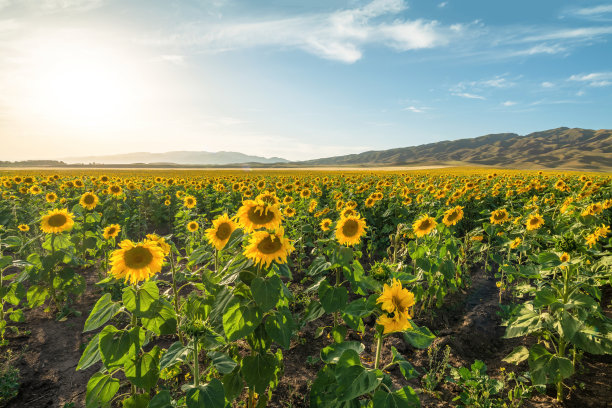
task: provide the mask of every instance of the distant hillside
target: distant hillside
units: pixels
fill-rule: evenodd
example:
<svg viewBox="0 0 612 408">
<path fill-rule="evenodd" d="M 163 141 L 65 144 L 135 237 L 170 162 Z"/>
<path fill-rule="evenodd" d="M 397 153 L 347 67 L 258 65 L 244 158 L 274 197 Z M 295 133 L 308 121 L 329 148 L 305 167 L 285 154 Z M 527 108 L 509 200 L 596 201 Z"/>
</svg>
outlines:
<svg viewBox="0 0 612 408">
<path fill-rule="evenodd" d="M 461 165 L 484 165 L 513 168 L 549 168 L 599 170 L 612 170 L 612 130 L 593 130 L 564 127 L 545 131 L 536 132 L 523 136 L 512 133 L 491 134 L 474 138 L 449 141 L 444 141 L 416 146 L 369 152 L 291 163 L 300 166 L 388 166 L 438 164 Z"/>
<path fill-rule="evenodd" d="M 64 158 L 62 160 L 67 163 L 80 163 L 87 164 L 91 163 L 102 164 L 127 164 L 134 163 L 157 164 L 167 163 L 168 164 L 191 165 L 219 165 L 249 163 L 263 163 L 267 164 L 278 163 L 288 163 L 286 159 L 275 157 L 268 158 L 248 155 L 242 153 L 221 151 L 217 152 L 193 151 L 173 151 L 164 153 L 152 153 L 142 152 L 122 154 L 97 156 L 74 157 Z"/>
</svg>

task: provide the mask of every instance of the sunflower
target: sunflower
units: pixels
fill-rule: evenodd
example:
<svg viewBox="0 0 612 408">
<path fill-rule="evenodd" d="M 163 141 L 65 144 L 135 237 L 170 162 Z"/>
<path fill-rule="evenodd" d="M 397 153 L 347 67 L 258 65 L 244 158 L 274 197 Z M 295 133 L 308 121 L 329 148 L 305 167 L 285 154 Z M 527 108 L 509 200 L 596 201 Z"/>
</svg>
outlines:
<svg viewBox="0 0 612 408">
<path fill-rule="evenodd" d="M 570 259 L 570 255 L 566 252 L 565 252 L 559 257 L 561 262 L 565 263 L 569 261 Z"/>
<path fill-rule="evenodd" d="M 413 224 L 413 231 L 417 237 L 422 237 L 429 234 L 435 228 L 437 224 L 434 218 L 429 216 L 426 214 L 420 218 L 416 220 Z"/>
<path fill-rule="evenodd" d="M 399 280 L 393 278 L 391 286 L 384 284 L 382 293 L 377 299 L 377 303 L 381 304 L 381 308 L 388 313 L 392 313 L 397 312 L 402 313 L 407 312 L 409 308 L 415 304 L 415 298 L 413 293 L 404 288 Z"/>
<path fill-rule="evenodd" d="M 322 231 L 329 231 L 330 227 L 332 223 L 332 220 L 328 218 L 324 218 L 320 223 L 320 226 Z"/>
<path fill-rule="evenodd" d="M 229 218 L 227 214 L 222 215 L 213 221 L 213 227 L 206 230 L 206 237 L 210 243 L 218 250 L 222 250 L 226 245 L 233 232 L 238 228 L 238 224 L 233 221 Z"/>
<path fill-rule="evenodd" d="M 41 230 L 46 233 L 55 233 L 55 234 L 70 230 L 74 226 L 73 214 L 69 213 L 67 209 L 57 209 L 53 210 L 50 210 L 47 214 L 42 217 L 41 224 Z"/>
<path fill-rule="evenodd" d="M 262 193 L 258 195 L 257 194 L 256 200 L 260 200 L 270 205 L 277 205 L 281 202 L 280 201 L 276 195 L 275 193 L 271 193 L 267 192 L 268 193 Z"/>
<path fill-rule="evenodd" d="M 47 193 L 45 197 L 46 201 L 49 203 L 55 202 L 57 199 L 57 195 L 55 193 L 51 192 L 49 193 Z"/>
<path fill-rule="evenodd" d="M 167 256 L 170 252 L 170 246 L 165 240 L 165 238 L 161 237 L 156 234 L 148 234 L 147 233 L 145 242 L 152 242 L 156 244 L 162 251 L 164 256 Z"/>
<path fill-rule="evenodd" d="M 536 215 L 530 215 L 527 220 L 526 222 L 526 226 L 528 231 L 535 230 L 539 229 L 544 223 L 544 219 L 538 214 L 534 214 Z"/>
<path fill-rule="evenodd" d="M 506 209 L 499 209 L 501 210 L 496 210 L 492 212 L 492 214 L 490 218 L 490 222 L 493 224 L 502 224 L 507 221 L 509 220 L 509 215 Z"/>
<path fill-rule="evenodd" d="M 261 200 L 246 200 L 237 212 L 237 217 L 244 230 L 248 233 L 261 228 L 275 229 L 279 227 L 282 220 L 282 216 L 279 208 L 275 205 L 271 205 Z"/>
<path fill-rule="evenodd" d="M 113 251 L 111 258 L 111 269 L 109 273 L 117 279 L 124 279 L 132 284 L 136 284 L 142 281 L 147 280 L 152 276 L 161 271 L 162 266 L 164 259 L 164 251 L 159 247 L 155 241 L 146 241 L 139 243 L 135 243 L 129 240 L 124 240 L 119 245 L 121 249 Z"/>
<path fill-rule="evenodd" d="M 95 208 L 99 202 L 99 199 L 97 195 L 92 192 L 85 192 L 81 197 L 79 202 L 81 206 L 87 209 L 87 210 L 91 210 Z"/>
<path fill-rule="evenodd" d="M 516 237 L 510 244 L 510 248 L 513 249 L 517 248 L 520 244 L 521 244 L 522 240 L 520 237 Z"/>
<path fill-rule="evenodd" d="M 357 211 L 356 211 L 352 208 L 344 208 L 340 213 L 341 218 L 354 217 L 359 217 L 359 215 Z"/>
<path fill-rule="evenodd" d="M 111 224 L 104 229 L 103 234 L 104 239 L 109 240 L 110 238 L 114 238 L 117 237 L 121 230 L 121 227 L 117 224 Z"/>
<path fill-rule="evenodd" d="M 446 226 L 450 226 L 455 225 L 462 219 L 464 215 L 462 206 L 457 206 L 448 210 L 444 213 L 443 222 Z"/>
<path fill-rule="evenodd" d="M 295 216 L 296 212 L 296 210 L 295 209 L 291 207 L 287 207 L 283 212 L 283 215 L 287 217 L 291 217 Z"/>
<path fill-rule="evenodd" d="M 342 245 L 352 246 L 359 243 L 361 239 L 361 237 L 365 235 L 365 229 L 367 228 L 365 220 L 361 219 L 360 217 L 351 215 L 347 217 L 342 217 L 337 223 L 335 233 L 337 241 Z"/>
<path fill-rule="evenodd" d="M 288 205 L 292 204 L 294 201 L 293 197 L 289 196 L 285 196 L 283 200 L 283 204 Z"/>
<path fill-rule="evenodd" d="M 187 228 L 189 232 L 194 232 L 198 231 L 199 227 L 199 225 L 196 221 L 192 221 L 187 224 Z"/>
<path fill-rule="evenodd" d="M 120 196 L 122 194 L 122 190 L 121 186 L 114 184 L 115 185 L 111 185 L 108 189 L 108 192 L 112 195 L 116 197 Z"/>
<path fill-rule="evenodd" d="M 20 224 L 18 227 L 19 230 L 23 232 L 26 232 L 30 230 L 30 227 L 28 225 L 24 224 Z"/>
<path fill-rule="evenodd" d="M 383 334 L 406 331 L 412 327 L 409 321 L 410 317 L 407 312 L 393 312 L 391 313 L 384 313 L 378 318 L 377 323 L 383 327 Z"/>
<path fill-rule="evenodd" d="M 170 206 L 171 202 L 170 200 L 165 200 L 164 203 L 165 206 Z"/>
<path fill-rule="evenodd" d="M 283 264 L 287 262 L 287 257 L 294 249 L 289 240 L 284 235 L 284 231 L 280 226 L 275 232 L 261 231 L 254 232 L 251 236 L 248 244 L 244 251 L 244 255 L 248 258 L 253 260 L 256 264 L 260 265 L 264 264 L 268 268 L 273 260 L 279 264 Z"/>
<path fill-rule="evenodd" d="M 195 207 L 197 203 L 197 202 L 196 198 L 190 195 L 189 195 L 184 198 L 184 206 L 190 209 Z"/>
</svg>

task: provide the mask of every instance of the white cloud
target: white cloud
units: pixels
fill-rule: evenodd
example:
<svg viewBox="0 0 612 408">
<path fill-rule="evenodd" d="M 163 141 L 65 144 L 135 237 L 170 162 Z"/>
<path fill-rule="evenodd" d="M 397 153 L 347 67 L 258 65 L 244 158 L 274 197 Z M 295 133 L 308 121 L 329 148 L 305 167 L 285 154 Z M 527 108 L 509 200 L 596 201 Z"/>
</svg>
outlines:
<svg viewBox="0 0 612 408">
<path fill-rule="evenodd" d="M 502 103 L 502 105 L 507 107 L 512 106 L 517 104 L 516 102 L 512 101 L 506 101 Z"/>
<path fill-rule="evenodd" d="M 541 83 L 541 86 L 544 88 L 551 88 L 555 87 L 555 84 L 551 82 L 547 81 L 545 81 Z"/>
<path fill-rule="evenodd" d="M 612 13 L 612 5 L 598 5 L 600 6 L 588 7 L 574 10 L 573 13 L 577 15 L 584 16 L 590 16 L 608 13 Z"/>
<path fill-rule="evenodd" d="M 487 99 L 483 96 L 469 93 L 453 93 L 453 95 L 470 99 L 478 99 L 483 100 Z"/>
<path fill-rule="evenodd" d="M 352 64 L 362 58 L 364 46 L 371 44 L 378 44 L 404 51 L 443 46 L 447 44 L 451 35 L 456 37 L 462 33 L 461 27 L 448 28 L 433 20 L 405 20 L 397 18 L 391 22 L 380 21 L 382 17 L 395 17 L 406 8 L 404 0 L 374 0 L 362 7 L 336 11 L 329 13 L 310 14 L 286 18 L 217 24 L 191 24 L 182 26 L 174 34 L 153 40 L 149 37 L 141 42 L 163 45 L 196 46 L 200 51 L 221 52 L 249 47 L 266 46 L 275 46 L 283 48 L 298 48 L 323 58 Z"/>
<path fill-rule="evenodd" d="M 422 107 L 410 106 L 405 108 L 402 110 L 409 111 L 415 113 L 425 113 L 426 111 L 432 109 L 428 107 Z"/>
<path fill-rule="evenodd" d="M 438 4 L 439 9 L 440 8 L 444 8 L 447 4 L 448 6 L 448 2 L 444 1 L 446 2 L 442 2 Z"/>
<path fill-rule="evenodd" d="M 184 65 L 185 59 L 183 55 L 161 55 L 160 58 L 163 61 L 171 63 L 177 65 Z"/>
<path fill-rule="evenodd" d="M 604 87 L 612 85 L 612 72 L 594 72 L 596 73 L 583 74 L 579 74 L 570 76 L 568 80 L 582 82 L 586 83 L 590 86 L 595 87 Z"/>
<path fill-rule="evenodd" d="M 532 42 L 571 39 L 588 39 L 603 35 L 612 34 L 612 27 L 608 26 L 602 26 L 600 27 L 586 27 L 555 30 L 527 36 L 522 39 L 523 42 Z"/>
</svg>

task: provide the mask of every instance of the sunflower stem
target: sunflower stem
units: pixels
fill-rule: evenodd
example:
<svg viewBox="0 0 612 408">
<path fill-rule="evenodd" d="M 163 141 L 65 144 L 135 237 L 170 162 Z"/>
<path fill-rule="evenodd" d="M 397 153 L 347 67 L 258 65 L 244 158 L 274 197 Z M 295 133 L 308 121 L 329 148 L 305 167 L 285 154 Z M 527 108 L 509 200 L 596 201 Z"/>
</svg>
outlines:
<svg viewBox="0 0 612 408">
<path fill-rule="evenodd" d="M 178 318 L 180 319 L 179 306 L 179 298 L 177 289 L 176 284 L 176 269 L 174 261 L 173 252 L 171 248 L 170 255 L 170 260 L 172 279 L 173 300 L 175 312 Z M 178 328 L 178 334 L 180 342 L 184 345 L 184 339 L 182 331 Z"/>
<path fill-rule="evenodd" d="M 58 312 L 60 311 L 60 307 L 58 299 L 55 290 L 54 286 L 55 270 L 56 264 L 52 264 L 54 265 L 50 268 L 49 277 L 49 282 L 50 290 L 53 302 L 54 302 Z M 55 245 L 54 247 L 55 234 L 51 234 L 51 253 L 53 260 L 55 257 Z"/>
<path fill-rule="evenodd" d="M 381 334 L 379 334 L 377 341 L 376 352 L 374 365 L 374 369 L 377 369 L 379 365 L 380 357 L 382 349 L 382 345 L 383 335 Z"/>
<path fill-rule="evenodd" d="M 194 365 L 194 387 L 198 387 L 200 374 L 199 367 L 198 346 L 198 338 L 196 335 L 193 340 Z"/>
</svg>

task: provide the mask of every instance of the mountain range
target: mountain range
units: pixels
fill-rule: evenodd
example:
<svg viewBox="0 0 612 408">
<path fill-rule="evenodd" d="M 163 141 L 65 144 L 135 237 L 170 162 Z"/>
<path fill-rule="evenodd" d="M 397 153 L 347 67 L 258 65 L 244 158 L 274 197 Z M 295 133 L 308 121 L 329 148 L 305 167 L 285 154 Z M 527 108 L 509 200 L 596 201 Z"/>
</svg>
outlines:
<svg viewBox="0 0 612 408">
<path fill-rule="evenodd" d="M 172 151 L 164 153 L 155 153 L 141 152 L 122 154 L 98 156 L 72 157 L 61 159 L 63 162 L 73 164 L 78 163 L 87 164 L 91 163 L 102 164 L 127 164 L 134 163 L 157 164 L 198 165 L 222 165 L 244 163 L 262 163 L 266 164 L 277 163 L 286 163 L 290 161 L 277 157 L 272 157 L 268 158 L 243 154 L 244 153 L 221 151 L 217 152 L 195 151 Z"/>
</svg>

